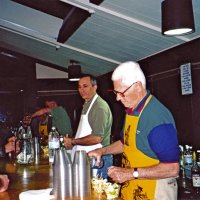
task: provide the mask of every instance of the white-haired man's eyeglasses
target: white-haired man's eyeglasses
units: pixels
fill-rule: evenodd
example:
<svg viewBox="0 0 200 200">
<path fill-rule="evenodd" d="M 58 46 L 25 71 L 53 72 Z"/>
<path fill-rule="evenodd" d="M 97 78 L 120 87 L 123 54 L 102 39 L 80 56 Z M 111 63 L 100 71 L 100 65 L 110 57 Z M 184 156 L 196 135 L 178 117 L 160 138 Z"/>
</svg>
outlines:
<svg viewBox="0 0 200 200">
<path fill-rule="evenodd" d="M 121 97 L 125 97 L 125 93 L 136 83 L 138 82 L 135 82 L 132 84 L 122 92 L 121 92 L 114 90 L 113 91 L 115 95 L 120 95 Z"/>
</svg>

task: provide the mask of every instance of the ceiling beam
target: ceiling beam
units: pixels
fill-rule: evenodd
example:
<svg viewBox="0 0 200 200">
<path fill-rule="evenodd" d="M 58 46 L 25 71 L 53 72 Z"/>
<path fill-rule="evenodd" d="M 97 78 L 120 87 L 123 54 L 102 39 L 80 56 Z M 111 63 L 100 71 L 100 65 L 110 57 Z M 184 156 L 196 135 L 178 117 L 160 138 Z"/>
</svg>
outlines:
<svg viewBox="0 0 200 200">
<path fill-rule="evenodd" d="M 58 0 L 48 0 L 48 4 L 46 0 L 11 0 L 13 1 L 21 4 L 48 14 L 59 18 L 63 19 L 63 23 L 59 31 L 59 33 L 57 39 L 58 42 L 63 43 L 67 41 L 67 40 L 81 25 L 91 14 L 87 11 L 83 9 L 77 7 L 70 4 L 67 4 Z M 100 3 L 99 4 L 103 1 L 101 0 L 100 0 L 96 3 Z"/>
<path fill-rule="evenodd" d="M 91 14 L 87 11 L 73 6 L 64 19 L 63 23 L 59 31 L 58 37 L 57 40 L 58 42 L 63 43 L 74 33 L 87 18 L 90 17 Z"/>
<path fill-rule="evenodd" d="M 85 9 L 81 6 L 77 6 L 79 7 L 73 5 L 73 2 L 69 2 L 68 6 L 69 5 L 73 6 L 65 17 L 62 25 L 59 31 L 59 32 L 57 40 L 58 42 L 63 43 L 67 41 L 67 40 L 87 19 L 87 18 L 91 16 L 91 13 L 93 13 L 93 10 L 89 9 Z M 104 1 L 102 0 L 91 0 L 92 3 L 96 5 L 98 5 L 102 3 Z"/>
<path fill-rule="evenodd" d="M 84 7 L 89 10 L 100 11 L 122 19 L 128 21 L 132 23 L 137 24 L 144 27 L 161 33 L 161 27 L 159 27 L 141 20 L 139 20 L 136 18 L 131 17 L 115 11 L 102 6 L 96 5 L 92 3 L 88 2 L 88 0 L 74 0 L 71 4 Z M 176 38 L 180 39 L 180 40 L 188 42 L 190 39 L 186 37 L 182 36 L 176 36 Z M 59 0 L 68 4 L 70 4 L 71 1 L 69 0 Z"/>
<path fill-rule="evenodd" d="M 11 0 L 15 2 L 23 5 L 40 11 L 56 17 L 63 19 L 65 18 L 67 12 L 68 13 L 70 11 L 73 6 L 69 4 L 64 3 L 58 0 L 48 0 L 48 2 L 47 4 L 47 0 Z"/>
<path fill-rule="evenodd" d="M 46 0 L 11 0 L 13 1 L 32 8 L 56 17 L 63 19 L 63 23 L 59 31 L 58 37 L 57 40 L 58 42 L 63 43 L 67 41 L 67 40 L 81 25 L 91 14 L 87 11 L 78 7 L 76 7 L 70 4 L 67 4 L 58 0 L 48 0 L 48 4 Z M 97 5 L 101 4 L 104 0 L 91 0 L 91 2 Z"/>
</svg>

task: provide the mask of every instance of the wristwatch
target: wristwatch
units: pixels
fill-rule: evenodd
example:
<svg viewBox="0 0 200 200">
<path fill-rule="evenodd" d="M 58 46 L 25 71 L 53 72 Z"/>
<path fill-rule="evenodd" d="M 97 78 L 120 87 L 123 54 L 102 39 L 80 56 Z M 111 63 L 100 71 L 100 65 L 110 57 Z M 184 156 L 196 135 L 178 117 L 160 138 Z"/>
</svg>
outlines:
<svg viewBox="0 0 200 200">
<path fill-rule="evenodd" d="M 133 177 L 136 179 L 138 179 L 139 175 L 137 168 L 134 168 Z"/>
</svg>

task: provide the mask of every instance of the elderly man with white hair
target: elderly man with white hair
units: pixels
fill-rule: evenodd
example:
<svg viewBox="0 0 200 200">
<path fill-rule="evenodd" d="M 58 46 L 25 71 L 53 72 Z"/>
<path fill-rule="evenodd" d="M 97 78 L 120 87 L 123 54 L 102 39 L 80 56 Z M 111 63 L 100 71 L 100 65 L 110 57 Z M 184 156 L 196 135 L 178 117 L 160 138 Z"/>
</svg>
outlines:
<svg viewBox="0 0 200 200">
<path fill-rule="evenodd" d="M 108 146 L 91 151 L 87 154 L 90 156 L 95 156 L 99 162 L 102 155 L 122 153 L 122 166 L 120 167 L 113 166 L 108 169 L 108 174 L 114 181 L 122 184 L 121 191 L 121 197 L 125 200 L 141 199 L 156 200 L 177 200 L 177 185 L 176 178 L 179 173 L 179 151 L 176 126 L 172 114 L 161 102 L 146 89 L 146 80 L 143 72 L 138 63 L 130 61 L 120 64 L 114 71 L 112 75 L 112 79 L 117 101 L 121 101 L 126 108 L 126 113 L 124 125 L 121 135 L 121 139 Z"/>
</svg>

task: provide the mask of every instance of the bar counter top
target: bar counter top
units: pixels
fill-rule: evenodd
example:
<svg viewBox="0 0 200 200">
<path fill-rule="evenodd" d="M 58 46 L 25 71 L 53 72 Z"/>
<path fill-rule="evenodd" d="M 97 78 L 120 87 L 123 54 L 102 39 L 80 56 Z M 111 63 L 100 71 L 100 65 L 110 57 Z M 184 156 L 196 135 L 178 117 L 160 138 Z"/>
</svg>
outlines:
<svg viewBox="0 0 200 200">
<path fill-rule="evenodd" d="M 51 188 L 53 187 L 53 172 L 52 167 L 53 166 L 49 165 L 48 159 L 41 159 L 39 163 L 37 164 L 33 164 L 25 165 L 19 164 L 13 161 L 7 160 L 1 160 L 0 163 L 0 173 L 3 174 L 7 174 L 10 180 L 9 187 L 7 191 L 0 193 L 0 200 L 19 200 L 19 194 L 24 191 L 31 190 L 35 190 Z M 104 196 L 92 194 L 92 196 L 88 199 L 83 199 L 86 200 L 106 200 L 106 197 Z"/>
<path fill-rule="evenodd" d="M 14 161 L 8 160 L 0 161 L 3 162 L 3 166 L 1 162 L 1 174 L 5 172 L 8 176 L 10 180 L 9 187 L 7 191 L 2 193 L 0 193 L 0 199 L 7 200 L 19 200 L 19 194 L 24 191 L 31 190 L 37 190 L 41 189 L 52 188 L 52 179 L 53 175 L 52 173 L 52 169 L 48 162 L 48 159 L 43 159 L 38 163 L 40 164 L 35 164 L 23 165 L 19 164 Z"/>
<path fill-rule="evenodd" d="M 10 181 L 9 187 L 7 191 L 5 192 L 0 193 L 0 200 L 19 200 L 19 194 L 24 191 L 31 190 L 35 190 L 51 188 L 53 187 L 53 172 L 52 167 L 53 166 L 49 165 L 48 158 L 44 159 L 44 158 L 40 160 L 38 164 L 34 164 L 24 165 L 19 164 L 14 161 L 8 160 L 1 160 L 0 163 L 0 173 L 3 174 L 8 174 Z M 184 187 L 183 188 L 181 179 L 178 179 L 179 191 L 178 200 L 187 200 L 191 199 L 196 200 L 200 200 L 200 194 L 196 194 L 193 190 L 191 184 L 191 180 L 187 179 L 186 182 L 186 187 Z M 92 194 L 91 198 L 87 200 L 106 200 L 105 196 L 99 196 Z"/>
</svg>

